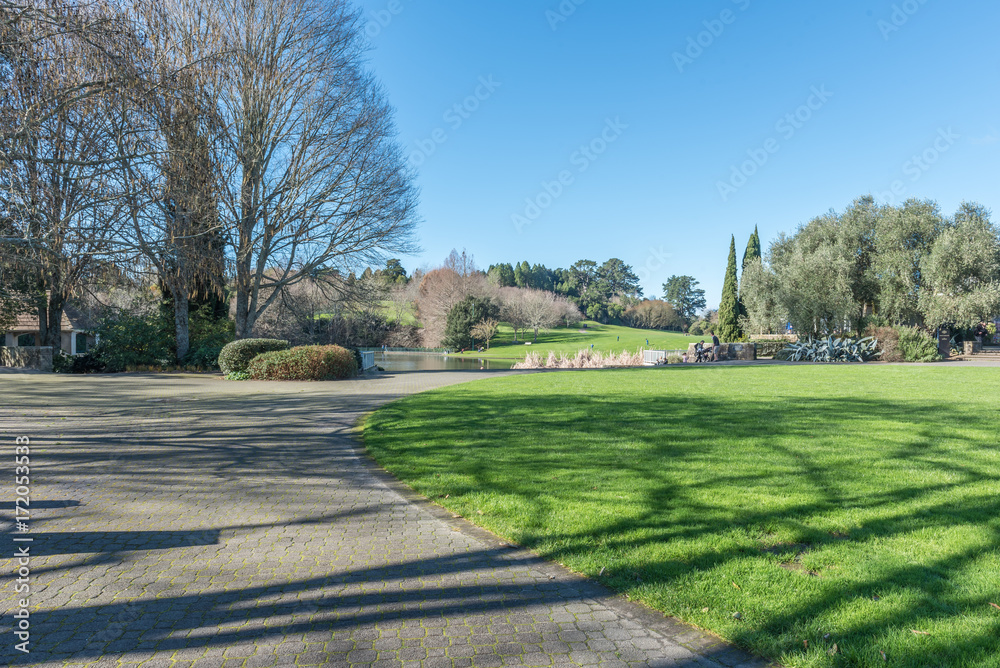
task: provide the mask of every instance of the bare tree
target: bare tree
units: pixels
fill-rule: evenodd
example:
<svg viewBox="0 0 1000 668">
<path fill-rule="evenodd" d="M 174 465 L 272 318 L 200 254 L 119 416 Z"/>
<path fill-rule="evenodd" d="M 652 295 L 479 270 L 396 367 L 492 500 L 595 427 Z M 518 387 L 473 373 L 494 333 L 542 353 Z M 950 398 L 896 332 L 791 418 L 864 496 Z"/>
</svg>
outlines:
<svg viewBox="0 0 1000 668">
<path fill-rule="evenodd" d="M 225 279 L 224 246 L 218 212 L 218 195 L 221 173 L 213 147 L 220 134 L 217 106 L 211 96 L 221 51 L 215 38 L 220 29 L 212 15 L 206 16 L 201 3 L 190 0 L 137 0 L 130 6 L 140 39 L 135 45 L 137 69 L 143 76 L 132 88 L 118 96 L 118 104 L 109 119 L 115 131 L 122 182 L 127 184 L 129 227 L 119 241 L 142 255 L 155 270 L 164 293 L 173 303 L 177 360 L 182 360 L 189 350 L 189 300 L 193 295 L 203 299 L 222 293 Z"/>
<path fill-rule="evenodd" d="M 521 301 L 526 327 L 533 330 L 536 343 L 539 330 L 550 328 L 558 324 L 564 312 L 564 308 L 555 294 L 547 291 L 530 289 L 522 289 L 523 295 Z"/>
<path fill-rule="evenodd" d="M 469 296 L 492 298 L 496 296 L 498 290 L 476 267 L 472 258 L 464 253 L 460 255 L 454 250 L 442 267 L 428 272 L 420 279 L 418 296 L 416 300 L 417 316 L 423 327 L 424 346 L 433 347 L 439 346 L 444 336 L 448 312 L 457 304 Z"/>
<path fill-rule="evenodd" d="M 403 324 L 404 316 L 412 312 L 416 300 L 419 295 L 419 285 L 418 281 L 411 281 L 401 284 L 394 284 L 388 288 L 387 297 L 392 321 L 397 325 Z"/>
<path fill-rule="evenodd" d="M 78 3 L 55 0 L 0 0 L 0 89 L 14 96 L 5 99 L 0 118 L 0 168 L 9 167 L 10 163 L 27 157 L 23 149 L 43 124 L 62 114 L 68 113 L 89 98 L 101 96 L 131 78 L 130 59 L 122 59 L 123 36 L 129 32 L 128 23 L 103 0 Z M 24 68 L 38 65 L 40 54 L 49 65 L 73 70 L 73 85 L 39 87 L 34 92 L 36 104 L 27 106 L 17 104 L 18 94 L 14 83 Z M 71 45 L 75 56 L 67 59 L 53 51 L 53 47 Z M 77 68 L 81 59 L 85 59 L 89 66 L 84 69 Z"/>
<path fill-rule="evenodd" d="M 515 287 L 505 287 L 498 290 L 501 307 L 500 319 L 511 326 L 514 332 L 514 343 L 518 341 L 518 333 L 529 327 L 526 307 L 524 303 L 524 289 Z"/>
<path fill-rule="evenodd" d="M 534 331 L 534 341 L 537 341 L 538 330 L 553 327 L 564 321 L 567 325 L 582 319 L 579 309 L 565 297 L 547 291 L 528 288 L 507 287 L 499 289 L 498 293 L 501 304 L 501 319 L 511 325 L 514 330 L 516 343 L 519 331 L 530 329 Z"/>
<path fill-rule="evenodd" d="M 488 351 L 491 339 L 495 337 L 499 328 L 499 321 L 495 318 L 487 318 L 480 321 L 473 326 L 470 331 L 473 338 L 485 342 Z"/>
<path fill-rule="evenodd" d="M 60 327 L 64 305 L 94 266 L 95 258 L 109 251 L 114 231 L 107 221 L 115 219 L 119 196 L 110 177 L 111 138 L 102 120 L 108 89 L 121 70 L 115 58 L 122 23 L 106 5 L 39 1 L 0 4 L 0 145 L 0 213 L 8 221 L 2 245 L 6 263 L 17 268 L 26 290 L 32 294 L 39 319 L 41 344 L 61 348 Z"/>
<path fill-rule="evenodd" d="M 569 327 L 577 325 L 583 319 L 583 315 L 577 305 L 567 298 L 560 295 L 557 299 L 561 309 L 560 319 L 565 326 Z"/>
<path fill-rule="evenodd" d="M 252 335 L 257 318 L 272 304 L 282 288 L 327 267 L 378 263 L 385 252 L 410 252 L 417 197 L 395 136 L 391 110 L 365 64 L 362 22 L 346 0 L 220 0 L 210 6 L 219 11 L 227 55 L 220 67 L 218 98 L 225 131 L 219 146 L 223 163 L 227 168 L 220 204 L 235 263 L 235 317 L 237 338 Z"/>
</svg>

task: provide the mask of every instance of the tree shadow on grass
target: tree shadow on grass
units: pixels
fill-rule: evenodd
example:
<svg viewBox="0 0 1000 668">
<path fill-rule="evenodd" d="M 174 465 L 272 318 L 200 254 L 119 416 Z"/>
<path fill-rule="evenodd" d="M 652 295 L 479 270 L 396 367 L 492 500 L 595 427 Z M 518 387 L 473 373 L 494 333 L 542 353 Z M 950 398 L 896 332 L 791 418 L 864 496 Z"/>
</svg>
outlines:
<svg viewBox="0 0 1000 668">
<path fill-rule="evenodd" d="M 885 650 L 895 665 L 991 665 L 1000 617 L 986 599 L 1000 597 L 1000 584 L 984 591 L 963 584 L 968 574 L 993 567 L 1000 544 L 997 448 L 993 412 L 955 402 L 846 396 L 798 397 L 747 395 L 737 401 L 652 392 L 640 401 L 608 392 L 559 394 L 531 387 L 524 397 L 476 396 L 475 385 L 467 391 L 415 397 L 384 408 L 367 437 L 380 461 L 433 498 L 449 493 L 449 506 L 495 503 L 485 517 L 470 516 L 554 560 L 596 572 L 595 552 L 607 568 L 601 579 L 614 588 L 650 601 L 693 602 L 673 588 L 698 582 L 720 595 L 728 589 L 731 573 L 771 571 L 758 586 L 771 590 L 748 595 L 732 589 L 730 598 L 767 613 L 714 627 L 738 643 L 773 656 L 802 651 L 808 639 L 815 655 L 830 648 L 819 626 L 835 627 L 839 653 L 829 660 L 838 665 L 879 665 Z M 815 559 L 830 566 L 804 590 L 798 581 L 809 573 L 783 571 L 766 546 L 783 541 L 802 543 Z M 842 612 L 858 600 L 912 598 L 910 608 L 863 618 Z M 964 542 L 948 533 L 963 528 Z M 933 628 L 928 638 L 910 631 Z M 659 549 L 682 543 L 687 551 Z M 718 583 L 698 580 L 710 572 Z M 590 522 L 571 515 L 593 513 Z M 783 596 L 784 585 L 797 593 Z"/>
<path fill-rule="evenodd" d="M 773 569 L 770 586 L 792 585 L 805 574 L 782 572 L 763 547 L 790 539 L 808 545 L 812 555 L 852 546 L 880 568 L 847 577 L 824 571 L 814 591 L 798 592 L 760 618 L 747 614 L 742 625 L 717 626 L 733 640 L 775 656 L 798 649 L 804 636 L 822 647 L 816 622 L 830 619 L 857 599 L 915 593 L 917 603 L 907 610 L 845 622 L 837 630 L 841 653 L 829 660 L 844 665 L 874 662 L 885 635 L 922 626 L 972 620 L 960 636 L 916 638 L 912 645 L 894 645 L 892 665 L 988 665 L 999 629 L 994 620 L 978 612 L 997 588 L 957 589 L 957 580 L 1000 548 L 995 519 L 1000 513 L 993 483 L 999 476 L 992 413 L 956 402 L 837 397 L 744 396 L 738 401 L 657 392 L 641 401 L 601 391 L 602 371 L 578 375 L 597 382 L 590 395 L 533 393 L 497 398 L 468 385 L 459 392 L 415 398 L 383 410 L 378 426 L 420 455 L 405 477 L 433 496 L 435 473 L 455 474 L 450 498 L 502 495 L 524 510 L 522 543 L 551 559 L 569 562 L 602 550 L 627 562 L 625 567 L 610 566 L 601 581 L 640 598 L 689 586 L 698 573 Z M 59 496 L 81 504 L 80 513 L 103 503 L 111 486 L 124 493 L 175 490 L 208 498 L 222 484 L 265 498 L 280 484 L 292 481 L 306 490 L 337 484 L 359 491 L 380 485 L 363 467 L 354 466 L 355 445 L 343 435 L 359 414 L 395 396 L 387 384 L 340 386 L 344 395 L 327 397 L 318 384 L 299 396 L 288 386 L 241 384 L 235 394 L 203 392 L 204 384 L 178 379 L 170 401 L 147 402 L 126 385 L 100 383 L 101 396 L 80 394 L 75 412 L 52 408 L 34 460 L 45 483 L 82 491 L 78 496 Z M 258 625 L 264 615 L 247 612 L 247 627 L 206 636 L 217 622 L 241 619 L 232 606 L 279 595 L 272 589 L 249 587 L 215 594 L 171 595 L 147 602 L 73 607 L 39 613 L 40 629 L 57 630 L 82 619 L 133 629 L 135 619 L 187 616 L 188 638 L 152 636 L 162 642 L 214 648 L 281 634 Z M 344 596 L 327 590 L 344 584 L 328 579 L 293 581 L 292 589 L 318 600 L 297 613 L 299 603 L 279 602 L 276 614 L 289 617 L 277 630 L 354 628 L 365 622 Z M 515 587 L 490 592 L 500 599 L 482 598 L 480 588 L 455 583 L 430 588 L 427 611 L 443 615 L 501 611 L 520 595 Z M 912 563 L 879 562 L 877 547 L 924 532 L 931 538 L 958 525 L 979 529 L 979 542 L 916 554 Z M 546 523 L 561 506 L 576 503 L 612 508 L 608 515 L 582 528 L 553 529 Z M 391 624 L 413 615 L 412 591 L 377 600 L 375 615 Z M 138 639 L 110 634 L 99 651 L 136 649 Z M 845 485 L 845 478 L 881 474 L 879 485 Z M 630 480 L 642 482 L 622 489 L 624 499 L 608 498 L 605 489 Z M 657 546 L 689 544 L 682 555 L 657 556 Z M 45 389 L 26 388 L 30 402 L 52 402 Z M 841 438 L 870 444 L 866 455 L 846 449 Z M 353 575 L 363 583 L 386 574 L 360 570 Z M 232 523 L 214 523 L 190 531 L 225 531 Z M 114 552 L 87 558 L 127 558 L 130 553 Z M 429 560 L 425 569 L 460 569 Z M 630 554 L 646 559 L 639 568 L 627 560 Z M 788 497 L 781 505 L 768 502 L 774 494 Z M 873 416 L 886 424 L 871 432 Z M 178 400 L 189 389 L 194 401 Z M 741 368 L 726 368 L 733 379 Z M 382 460 L 395 469 L 392 455 Z"/>
</svg>

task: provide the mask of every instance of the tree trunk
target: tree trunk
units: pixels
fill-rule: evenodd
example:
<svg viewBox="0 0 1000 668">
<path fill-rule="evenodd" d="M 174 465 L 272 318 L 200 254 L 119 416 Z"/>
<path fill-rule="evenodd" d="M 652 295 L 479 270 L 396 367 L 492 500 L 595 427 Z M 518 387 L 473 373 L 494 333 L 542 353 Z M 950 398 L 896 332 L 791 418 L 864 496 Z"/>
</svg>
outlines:
<svg viewBox="0 0 1000 668">
<path fill-rule="evenodd" d="M 38 328 L 39 326 L 37 337 L 34 343 L 37 346 L 42 346 L 48 337 L 48 333 L 47 304 L 40 304 L 37 306 L 38 322 Z"/>
<path fill-rule="evenodd" d="M 534 337 L 533 342 L 537 344 L 537 340 L 538 328 L 534 328 Z"/>
<path fill-rule="evenodd" d="M 187 292 L 184 290 L 174 290 L 173 298 L 174 306 L 175 333 L 176 343 L 176 360 L 180 363 L 188 353 L 190 345 L 189 316 L 189 301 Z"/>
<path fill-rule="evenodd" d="M 51 346 L 54 352 L 61 350 L 61 323 L 64 309 L 65 301 L 62 295 L 53 291 L 50 295 L 47 307 L 47 325 L 48 323 L 47 335 L 39 345 L 47 346 Z"/>
<path fill-rule="evenodd" d="M 241 339 L 249 337 L 248 317 L 249 315 L 249 270 L 240 262 L 237 267 L 236 292 L 235 323 L 235 339 Z"/>
</svg>

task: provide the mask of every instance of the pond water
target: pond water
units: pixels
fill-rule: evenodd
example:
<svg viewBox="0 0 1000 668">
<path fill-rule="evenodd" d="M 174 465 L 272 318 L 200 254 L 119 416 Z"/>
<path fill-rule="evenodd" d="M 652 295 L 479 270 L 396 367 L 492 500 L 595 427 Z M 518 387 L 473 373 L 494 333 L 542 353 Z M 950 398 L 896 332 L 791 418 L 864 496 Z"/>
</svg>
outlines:
<svg viewBox="0 0 1000 668">
<path fill-rule="evenodd" d="M 509 369 L 517 360 L 490 360 L 470 358 L 451 357 L 435 353 L 413 353 L 375 352 L 374 358 L 375 364 L 388 371 L 445 370 L 478 370 L 482 369 L 499 370 Z"/>
</svg>

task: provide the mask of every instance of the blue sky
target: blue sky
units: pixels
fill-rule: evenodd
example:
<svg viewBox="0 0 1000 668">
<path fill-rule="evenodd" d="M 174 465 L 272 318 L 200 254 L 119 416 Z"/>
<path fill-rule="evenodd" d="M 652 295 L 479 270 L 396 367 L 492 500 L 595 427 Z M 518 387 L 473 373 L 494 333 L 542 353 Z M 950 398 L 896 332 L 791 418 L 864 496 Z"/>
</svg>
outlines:
<svg viewBox="0 0 1000 668">
<path fill-rule="evenodd" d="M 779 233 L 870 192 L 883 202 L 914 197 L 936 199 L 948 215 L 964 200 L 979 201 L 1000 216 L 997 176 L 1000 163 L 1000 2 L 846 0 L 838 3 L 766 3 L 761 0 L 663 1 L 550 0 L 546 1 L 364 0 L 360 3 L 372 47 L 371 64 L 395 107 L 400 139 L 417 171 L 421 196 L 420 255 L 402 258 L 405 268 L 438 265 L 452 248 L 467 249 L 481 267 L 506 260 L 565 267 L 579 259 L 621 258 L 639 272 L 647 296 L 659 296 L 661 283 L 672 274 L 691 274 L 703 284 L 710 307 L 719 301 L 731 233 L 741 255 L 755 224 L 765 247 Z"/>
</svg>

